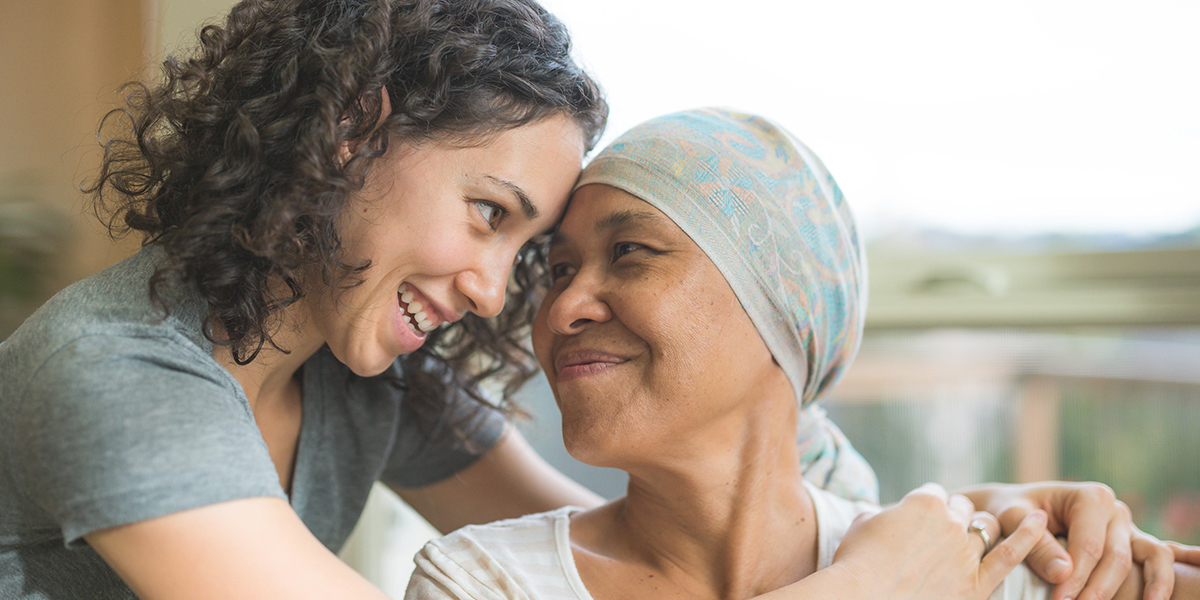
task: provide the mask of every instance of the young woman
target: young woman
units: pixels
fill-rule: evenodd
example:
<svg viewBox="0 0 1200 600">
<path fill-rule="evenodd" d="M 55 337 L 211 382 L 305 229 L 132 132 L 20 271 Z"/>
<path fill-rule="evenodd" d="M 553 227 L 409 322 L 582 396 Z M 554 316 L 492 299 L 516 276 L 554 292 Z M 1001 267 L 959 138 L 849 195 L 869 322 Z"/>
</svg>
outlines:
<svg viewBox="0 0 1200 600">
<path fill-rule="evenodd" d="M 475 379 L 498 374 L 514 385 L 533 372 L 518 337 L 531 316 L 529 263 L 519 254 L 527 242 L 555 226 L 584 156 L 602 131 L 607 109 L 596 85 L 570 58 L 569 36 L 561 24 L 531 0 L 246 1 L 233 8 L 224 26 L 205 27 L 196 56 L 167 63 L 164 83 L 152 90 L 133 86 L 128 109 L 111 115 L 114 124 L 127 116 L 130 133 L 107 142 L 104 166 L 92 190 L 110 205 L 113 225 L 145 235 L 146 247 L 134 257 L 71 287 L 47 303 L 0 347 L 0 597 L 9 598 L 358 598 L 383 597 L 334 555 L 352 530 L 374 480 L 386 481 L 441 529 L 597 498 L 550 469 L 479 399 Z"/>
</svg>

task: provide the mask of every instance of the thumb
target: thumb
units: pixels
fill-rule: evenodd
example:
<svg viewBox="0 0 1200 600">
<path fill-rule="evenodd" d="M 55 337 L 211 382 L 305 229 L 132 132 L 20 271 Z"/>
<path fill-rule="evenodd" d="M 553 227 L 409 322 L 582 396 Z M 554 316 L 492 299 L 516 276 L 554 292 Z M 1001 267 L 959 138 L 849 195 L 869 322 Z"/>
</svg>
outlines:
<svg viewBox="0 0 1200 600">
<path fill-rule="evenodd" d="M 1050 583 L 1057 584 L 1067 581 L 1074 568 L 1070 555 L 1059 541 L 1048 530 L 1037 543 L 1026 559 L 1026 563 L 1035 574 Z M 1012 505 L 998 515 L 1002 530 L 1002 535 L 1011 535 L 1021 526 L 1026 518 L 1037 509 L 1026 500 Z"/>
<path fill-rule="evenodd" d="M 1063 583 L 1068 580 L 1073 570 L 1073 566 L 1070 556 L 1056 537 L 1049 532 L 1045 532 L 1026 558 L 1026 563 L 1033 572 L 1046 581 L 1053 584 Z"/>
<path fill-rule="evenodd" d="M 1016 530 L 983 557 L 979 570 L 979 581 L 988 589 L 995 589 L 1000 583 L 1015 567 L 1021 563 L 1035 546 L 1046 534 L 1047 515 L 1042 511 L 1038 510 L 1027 516 Z"/>
</svg>

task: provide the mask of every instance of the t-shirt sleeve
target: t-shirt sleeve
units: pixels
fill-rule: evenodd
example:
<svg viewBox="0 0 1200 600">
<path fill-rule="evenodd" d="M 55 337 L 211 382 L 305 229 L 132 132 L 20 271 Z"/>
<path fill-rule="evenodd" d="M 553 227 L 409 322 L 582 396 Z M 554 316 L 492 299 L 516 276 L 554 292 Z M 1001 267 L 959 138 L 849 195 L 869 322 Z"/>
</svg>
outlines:
<svg viewBox="0 0 1200 600">
<path fill-rule="evenodd" d="M 13 448 L 19 449 L 16 472 L 30 499 L 60 525 L 68 546 L 78 545 L 83 534 L 223 501 L 252 497 L 286 497 L 247 403 L 234 389 L 235 382 L 215 362 L 207 361 L 200 351 L 170 338 L 92 335 L 74 340 L 50 356 L 33 374 L 14 409 Z"/>
<path fill-rule="evenodd" d="M 475 462 L 498 442 L 505 428 L 506 420 L 499 410 L 478 403 L 460 390 L 455 390 L 452 402 L 456 409 L 432 426 L 422 424 L 410 410 L 404 407 L 392 449 L 380 478 L 387 485 L 400 488 L 416 488 L 435 483 L 453 475 Z M 465 441 L 448 429 L 452 423 L 462 423 L 461 430 L 467 433 Z"/>
</svg>

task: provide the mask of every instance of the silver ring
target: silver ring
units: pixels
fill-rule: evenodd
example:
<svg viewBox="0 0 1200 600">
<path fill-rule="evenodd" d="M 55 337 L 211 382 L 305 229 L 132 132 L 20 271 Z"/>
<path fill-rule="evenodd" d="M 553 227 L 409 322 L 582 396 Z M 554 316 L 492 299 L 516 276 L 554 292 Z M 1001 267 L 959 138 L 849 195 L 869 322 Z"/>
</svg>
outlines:
<svg viewBox="0 0 1200 600">
<path fill-rule="evenodd" d="M 987 553 L 991 548 L 991 538 L 986 529 L 986 523 L 980 519 L 974 519 L 969 525 L 967 529 L 968 533 L 974 533 L 978 534 L 984 544 L 984 553 Z"/>
</svg>

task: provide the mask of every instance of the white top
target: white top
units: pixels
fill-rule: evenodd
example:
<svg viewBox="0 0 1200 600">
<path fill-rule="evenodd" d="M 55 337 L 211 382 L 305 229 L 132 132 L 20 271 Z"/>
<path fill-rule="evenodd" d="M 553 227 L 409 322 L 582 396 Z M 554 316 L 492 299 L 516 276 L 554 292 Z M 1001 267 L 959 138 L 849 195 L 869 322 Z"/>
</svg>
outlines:
<svg viewBox="0 0 1200 600">
<path fill-rule="evenodd" d="M 572 554 L 569 530 L 571 514 L 584 510 L 574 506 L 485 525 L 465 527 L 427 544 L 414 558 L 416 565 L 405 596 L 406 600 L 456 599 L 463 600 L 593 600 L 580 577 Z M 857 514 L 878 511 L 877 507 L 867 503 L 848 501 L 805 482 L 814 504 L 818 530 L 818 570 L 830 566 L 837 548 Z M 991 596 L 989 600 L 1047 600 L 1052 587 L 1033 575 L 1023 564 L 1014 569 Z"/>
</svg>

